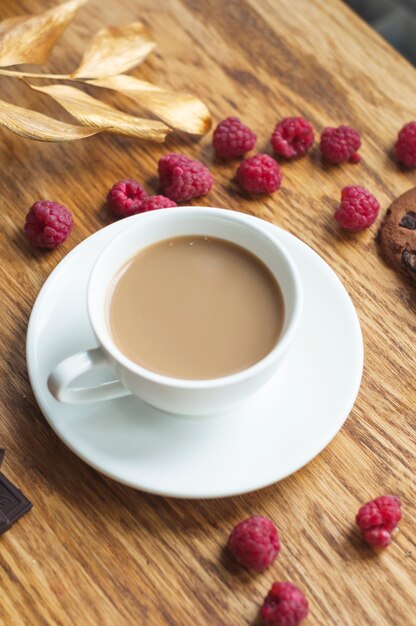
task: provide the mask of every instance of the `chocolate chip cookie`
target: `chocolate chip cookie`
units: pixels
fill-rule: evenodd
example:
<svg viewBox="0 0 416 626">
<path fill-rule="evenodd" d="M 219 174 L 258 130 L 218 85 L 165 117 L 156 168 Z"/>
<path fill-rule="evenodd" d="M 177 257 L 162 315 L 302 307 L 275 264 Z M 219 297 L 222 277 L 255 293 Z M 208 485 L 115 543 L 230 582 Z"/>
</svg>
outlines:
<svg viewBox="0 0 416 626">
<path fill-rule="evenodd" d="M 416 281 L 416 188 L 413 188 L 402 195 L 392 203 L 385 216 L 380 228 L 378 235 L 378 240 L 383 256 L 389 264 Z"/>
</svg>

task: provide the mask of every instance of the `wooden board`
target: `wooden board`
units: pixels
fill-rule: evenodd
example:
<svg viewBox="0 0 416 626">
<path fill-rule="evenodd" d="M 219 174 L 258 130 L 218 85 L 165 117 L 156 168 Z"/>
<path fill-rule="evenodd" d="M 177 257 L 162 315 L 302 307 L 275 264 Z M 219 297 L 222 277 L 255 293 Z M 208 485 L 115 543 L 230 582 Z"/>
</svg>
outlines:
<svg viewBox="0 0 416 626">
<path fill-rule="evenodd" d="M 310 600 L 310 624 L 326 626 L 411 625 L 415 617 L 414 471 L 416 290 L 383 264 L 377 254 L 374 239 L 377 226 L 356 237 L 341 233 L 332 217 L 344 184 L 360 183 L 375 193 L 385 210 L 394 197 L 416 184 L 416 172 L 400 170 L 390 156 L 397 129 L 415 116 L 416 71 L 338 0 L 160 0 L 93 0 L 78 16 L 54 54 L 48 69 L 61 72 L 74 69 L 89 36 L 105 24 L 120 24 L 142 18 L 154 33 L 159 49 L 135 75 L 173 88 L 195 92 L 208 103 L 216 121 L 236 113 L 258 133 L 258 150 L 269 150 L 269 138 L 275 122 L 286 115 L 304 114 L 320 133 L 324 126 L 350 123 L 363 133 L 362 165 L 323 166 L 316 147 L 310 156 L 284 166 L 283 189 L 267 199 L 246 200 L 230 182 L 236 165 L 214 163 L 209 135 L 200 142 L 177 135 L 158 146 L 120 137 L 97 137 L 69 145 L 47 145 L 23 140 L 5 131 L 0 131 L 1 263 L 1 389 L 0 444 L 8 449 L 3 471 L 34 500 L 34 510 L 0 539 L 0 623 L 5 625 L 160 626 L 228 625 L 258 624 L 258 609 L 272 581 L 290 580 L 302 587 Z M 135 177 L 153 187 L 157 160 L 170 149 L 200 158 L 211 167 L 217 184 L 208 197 L 195 202 L 231 208 L 259 216 L 296 234 L 323 256 L 343 280 L 357 308 L 365 340 L 365 372 L 358 400 L 343 430 L 321 455 L 292 477 L 254 494 L 217 501 L 177 501 L 143 494 L 103 478 L 72 454 L 55 436 L 40 413 L 30 388 L 25 365 L 25 336 L 28 318 L 38 291 L 53 268 L 75 244 L 111 221 L 103 203 L 108 188 L 121 177 Z M 271 516 L 279 528 L 283 545 L 280 557 L 266 573 L 254 575 L 238 570 L 222 553 L 230 529 L 238 520 L 255 513 Z M 32 202 L 42 197 L 57 200 L 73 210 L 76 225 L 69 241 L 57 251 L 47 253 L 30 250 L 22 232 L 24 217 Z M 392 546 L 379 556 L 363 545 L 353 525 L 359 504 L 383 493 L 397 493 L 403 500 L 404 517 Z M 71 120 L 57 106 L 10 79 L 2 79 L 2 98 Z M 0 18 L 50 8 L 52 0 L 2 0 Z M 115 104 L 116 98 L 106 92 L 105 101 Z"/>
</svg>

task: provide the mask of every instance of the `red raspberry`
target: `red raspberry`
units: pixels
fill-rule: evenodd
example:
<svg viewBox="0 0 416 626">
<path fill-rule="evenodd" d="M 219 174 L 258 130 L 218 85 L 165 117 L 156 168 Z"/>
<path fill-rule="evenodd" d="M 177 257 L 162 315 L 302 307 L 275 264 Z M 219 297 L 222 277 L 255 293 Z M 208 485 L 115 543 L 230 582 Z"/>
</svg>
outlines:
<svg viewBox="0 0 416 626">
<path fill-rule="evenodd" d="M 261 571 L 268 567 L 274 561 L 280 550 L 280 545 L 278 533 L 276 528 L 272 521 L 259 515 L 255 515 L 242 521 L 233 528 L 228 541 L 228 549 L 237 562 L 245 568 Z"/>
<path fill-rule="evenodd" d="M 361 160 L 361 156 L 357 152 L 361 144 L 360 134 L 353 128 L 343 125 L 336 128 L 325 128 L 322 133 L 320 143 L 320 148 L 323 158 L 332 163 L 341 163 L 347 161 L 357 163 Z"/>
<path fill-rule="evenodd" d="M 267 154 L 259 154 L 245 159 L 240 165 L 236 173 L 236 177 L 238 182 L 243 189 L 248 192 L 257 194 L 270 193 L 279 189 L 281 184 L 282 176 L 281 170 L 275 160 Z"/>
<path fill-rule="evenodd" d="M 391 533 L 384 529 L 378 527 L 365 531 L 363 531 L 362 534 L 364 541 L 369 544 L 381 548 L 387 547 L 391 542 Z"/>
<path fill-rule="evenodd" d="M 164 208 L 176 207 L 177 205 L 175 202 L 166 197 L 162 195 L 157 195 L 146 198 L 141 205 L 138 212 L 140 213 L 159 209 Z"/>
<path fill-rule="evenodd" d="M 237 117 L 232 116 L 225 119 L 214 130 L 212 143 L 216 153 L 219 157 L 226 158 L 238 157 L 254 148 L 257 138 L 253 131 L 242 123 Z"/>
<path fill-rule="evenodd" d="M 158 168 L 161 186 L 166 196 L 177 202 L 191 199 L 208 193 L 212 186 L 213 180 L 211 173 L 201 162 L 192 159 L 184 155 L 175 153 L 170 153 L 159 159 Z"/>
<path fill-rule="evenodd" d="M 409 167 L 416 167 L 416 121 L 411 121 L 403 126 L 398 135 L 398 137 L 394 147 L 395 154 L 398 161 Z"/>
<path fill-rule="evenodd" d="M 133 180 L 125 179 L 118 182 L 112 187 L 107 196 L 107 203 L 110 208 L 117 217 L 123 218 L 140 212 L 141 203 L 149 196 L 140 184 Z"/>
<path fill-rule="evenodd" d="M 302 591 L 296 586 L 288 582 L 274 583 L 265 599 L 261 612 L 262 619 L 265 626 L 297 626 L 308 616 L 308 602 Z"/>
<path fill-rule="evenodd" d="M 272 135 L 271 142 L 273 148 L 276 153 L 288 159 L 304 155 L 308 149 L 310 149 L 314 142 L 314 133 L 313 128 L 309 121 L 301 117 L 287 117 L 278 123 L 275 128 Z"/>
<path fill-rule="evenodd" d="M 38 247 L 47 248 L 55 248 L 66 240 L 73 226 L 73 221 L 71 212 L 65 207 L 55 202 L 44 200 L 35 202 L 27 214 L 24 229 L 26 235 L 32 244 Z"/>
<path fill-rule="evenodd" d="M 343 188 L 341 192 L 341 201 L 339 209 L 335 212 L 335 218 L 342 227 L 351 231 L 356 232 L 362 231 L 372 225 L 376 219 L 380 208 L 380 204 L 377 200 L 369 191 L 362 187 L 357 185 L 350 185 Z"/>
<path fill-rule="evenodd" d="M 372 501 L 369 501 L 360 508 L 356 516 L 356 523 L 361 529 L 363 538 L 368 544 L 380 547 L 385 547 L 391 543 L 391 533 L 397 526 L 401 518 L 401 502 L 399 497 L 387 495 L 379 497 Z"/>
</svg>

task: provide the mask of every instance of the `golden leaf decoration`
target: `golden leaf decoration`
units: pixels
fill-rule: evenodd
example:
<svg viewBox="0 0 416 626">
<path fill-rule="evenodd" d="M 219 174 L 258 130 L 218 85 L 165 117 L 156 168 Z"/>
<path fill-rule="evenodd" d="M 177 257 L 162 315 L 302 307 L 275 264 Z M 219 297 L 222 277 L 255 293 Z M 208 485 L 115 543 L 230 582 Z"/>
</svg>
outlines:
<svg viewBox="0 0 416 626">
<path fill-rule="evenodd" d="M 25 21 L 27 18 L 27 16 L 22 16 L 18 17 L 14 17 L 8 18 L 0 22 L 0 37 L 5 33 L 10 30 L 14 27 L 19 23 Z"/>
<path fill-rule="evenodd" d="M 126 26 L 105 28 L 99 31 L 93 38 L 83 57 L 81 64 L 70 76 L 80 78 L 95 78 L 116 75 L 137 66 L 152 52 L 156 45 L 144 25 L 139 21 Z"/>
<path fill-rule="evenodd" d="M 74 17 L 80 7 L 84 5 L 89 0 L 70 0 L 51 9 L 40 15 L 16 17 L 5 20 L 0 24 L 0 67 L 23 63 L 40 64 L 47 61 L 53 47 L 63 32 Z"/>
<path fill-rule="evenodd" d="M 178 93 L 158 87 L 148 82 L 126 75 L 119 75 L 87 81 L 89 84 L 114 90 L 138 102 L 172 127 L 192 134 L 201 135 L 207 133 L 211 126 L 212 120 L 209 110 L 201 100 L 189 94 L 183 93 Z"/>
<path fill-rule="evenodd" d="M 108 132 L 121 134 L 155 142 L 163 142 L 170 130 L 165 124 L 156 120 L 145 119 L 130 115 L 112 107 L 94 98 L 83 91 L 74 87 L 66 85 L 32 86 L 28 85 L 33 89 L 49 96 L 55 100 L 83 125 L 104 130 Z"/>
<path fill-rule="evenodd" d="M 0 100 L 0 125 L 25 138 L 48 142 L 58 142 L 71 141 L 85 138 L 96 134 L 99 130 L 65 123 L 54 119 L 40 113 L 17 106 Z"/>
<path fill-rule="evenodd" d="M 118 110 L 72 86 L 57 84 L 42 87 L 29 85 L 33 89 L 51 97 L 80 122 L 82 126 L 64 123 L 34 111 L 0 101 L 0 125 L 26 138 L 48 141 L 67 141 L 87 137 L 102 131 L 127 135 L 155 142 L 163 142 L 172 127 L 196 135 L 202 135 L 208 131 L 212 122 L 209 110 L 203 102 L 194 96 L 158 87 L 148 82 L 123 74 L 143 61 L 154 50 L 155 44 L 145 26 L 140 21 L 125 26 L 104 28 L 93 37 L 78 68 L 71 74 L 45 74 L 9 69 L 9 65 L 25 63 L 41 64 L 47 60 L 54 45 L 77 12 L 88 0 L 69 0 L 37 16 L 24 15 L 10 18 L 0 22 L 0 76 L 16 77 L 20 79 L 45 78 L 55 81 L 64 80 L 111 89 L 126 96 L 139 103 L 162 121 L 140 118 Z"/>
</svg>

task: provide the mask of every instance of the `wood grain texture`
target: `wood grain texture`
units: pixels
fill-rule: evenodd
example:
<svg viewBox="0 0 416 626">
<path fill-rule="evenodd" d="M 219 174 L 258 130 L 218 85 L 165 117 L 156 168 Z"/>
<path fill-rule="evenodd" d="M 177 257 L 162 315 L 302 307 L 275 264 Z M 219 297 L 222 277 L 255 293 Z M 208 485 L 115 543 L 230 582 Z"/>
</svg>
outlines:
<svg viewBox="0 0 416 626">
<path fill-rule="evenodd" d="M 236 165 L 214 162 L 209 135 L 200 142 L 177 134 L 164 145 L 144 144 L 130 138 L 99 136 L 69 145 L 45 145 L 23 140 L 0 130 L 1 264 L 1 332 L 0 445 L 8 449 L 3 471 L 34 500 L 34 510 L 0 539 L 0 624 L 5 625 L 160 626 L 259 625 L 258 609 L 273 580 L 291 580 L 304 589 L 310 601 L 309 625 L 370 626 L 412 625 L 416 615 L 415 583 L 415 333 L 416 291 L 378 258 L 374 238 L 377 226 L 356 237 L 340 232 L 332 216 L 343 185 L 358 182 L 377 194 L 384 211 L 393 198 L 416 184 L 416 172 L 400 170 L 390 156 L 397 129 L 415 116 L 415 70 L 337 0 L 139 0 L 92 0 L 66 33 L 47 69 L 61 72 L 74 70 L 91 34 L 103 26 L 143 19 L 159 43 L 156 53 L 134 75 L 164 86 L 197 93 L 210 107 L 216 121 L 232 113 L 241 116 L 258 134 L 258 149 L 269 151 L 269 135 L 278 118 L 303 113 L 320 132 L 324 126 L 349 123 L 363 132 L 362 164 L 333 167 L 322 165 L 316 147 L 309 157 L 284 165 L 283 189 L 267 199 L 249 200 L 241 196 L 230 181 Z M 102 477 L 78 459 L 55 436 L 40 413 L 30 389 L 25 364 L 25 334 L 31 307 L 44 280 L 68 251 L 87 236 L 111 221 L 103 203 L 108 187 L 121 177 L 136 177 L 154 188 L 157 159 L 169 150 L 182 150 L 210 164 L 217 184 L 208 197 L 195 203 L 231 208 L 259 216 L 299 236 L 327 260 L 345 284 L 357 308 L 365 340 L 365 372 L 359 398 L 344 428 L 327 449 L 305 468 L 276 485 L 246 496 L 212 501 L 177 501 L 140 493 Z M 284 545 L 280 557 L 266 573 L 255 576 L 235 568 L 222 551 L 230 529 L 239 519 L 256 512 L 275 519 Z M 30 250 L 21 231 L 27 209 L 38 198 L 53 198 L 72 208 L 77 226 L 63 248 L 47 253 Z M 354 527 L 354 514 L 362 502 L 389 491 L 403 499 L 404 517 L 392 546 L 379 556 L 363 545 Z M 59 107 L 8 79 L 2 79 L 2 98 L 71 120 Z M 0 18 L 51 8 L 52 0 L 2 0 Z M 105 101 L 114 105 L 118 99 L 110 92 L 104 92 Z M 126 110 L 140 110 L 125 99 Z"/>
</svg>

